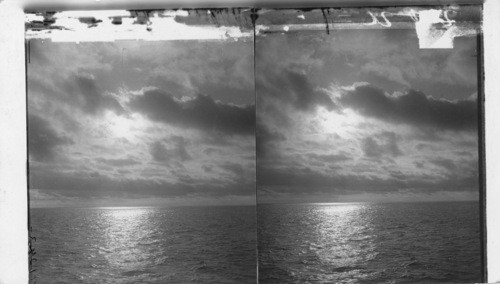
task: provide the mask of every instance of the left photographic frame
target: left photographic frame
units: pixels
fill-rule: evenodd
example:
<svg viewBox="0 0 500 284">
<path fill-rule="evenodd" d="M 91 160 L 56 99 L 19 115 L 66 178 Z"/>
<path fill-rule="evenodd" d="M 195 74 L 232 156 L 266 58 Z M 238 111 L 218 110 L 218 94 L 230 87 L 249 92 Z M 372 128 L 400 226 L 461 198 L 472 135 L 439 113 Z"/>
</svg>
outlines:
<svg viewBox="0 0 500 284">
<path fill-rule="evenodd" d="M 125 11 L 78 11 L 26 13 L 26 47 L 29 209 L 31 282 L 44 283 L 53 281 L 90 283 L 119 281 L 158 282 L 250 283 L 255 281 L 256 265 L 255 119 L 252 10 L 243 9 L 217 9 Z"/>
</svg>

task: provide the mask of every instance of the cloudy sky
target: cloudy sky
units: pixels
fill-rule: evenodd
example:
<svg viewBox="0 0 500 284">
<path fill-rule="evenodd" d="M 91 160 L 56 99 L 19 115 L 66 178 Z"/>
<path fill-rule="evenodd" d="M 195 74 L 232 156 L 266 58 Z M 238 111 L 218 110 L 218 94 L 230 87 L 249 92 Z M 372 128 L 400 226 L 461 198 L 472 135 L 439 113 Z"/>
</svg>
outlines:
<svg viewBox="0 0 500 284">
<path fill-rule="evenodd" d="M 256 40 L 257 146 L 258 202 L 312 202 L 478 200 L 478 163 L 476 42 L 474 37 L 456 39 L 454 49 L 419 49 L 415 30 L 371 30 L 336 30 L 327 34 L 323 31 L 305 31 L 284 33 L 260 34 Z"/>
<path fill-rule="evenodd" d="M 30 62 L 28 66 L 28 109 L 31 206 L 117 206 L 223 204 L 254 204 L 256 191 L 260 202 L 287 202 L 476 200 L 478 196 L 477 76 L 475 38 L 457 38 L 453 49 L 419 49 L 415 30 L 371 29 L 363 30 L 301 31 L 258 34 L 255 47 L 255 81 L 253 42 L 251 38 L 201 41 L 127 41 L 84 43 L 57 43 L 46 40 L 30 40 Z"/>
<path fill-rule="evenodd" d="M 253 71 L 253 43 L 251 39 L 200 41 L 161 41 L 157 42 L 123 41 L 104 43 L 56 43 L 38 40 L 30 40 L 30 62 L 28 66 L 28 89 L 30 184 L 31 206 L 135 206 L 173 204 L 181 205 L 212 204 L 255 204 L 255 105 Z"/>
</svg>

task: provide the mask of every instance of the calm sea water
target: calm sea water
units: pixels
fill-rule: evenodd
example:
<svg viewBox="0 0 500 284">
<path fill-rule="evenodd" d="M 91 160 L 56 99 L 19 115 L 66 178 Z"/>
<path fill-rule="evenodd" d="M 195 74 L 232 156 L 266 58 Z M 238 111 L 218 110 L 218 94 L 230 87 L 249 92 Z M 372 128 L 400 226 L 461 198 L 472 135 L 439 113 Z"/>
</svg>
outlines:
<svg viewBox="0 0 500 284">
<path fill-rule="evenodd" d="M 458 203 L 368 204 L 346 204 L 258 205 L 258 227 L 259 283 L 291 283 L 318 282 L 341 283 L 427 283 L 443 282 L 462 283 L 479 282 L 481 274 L 478 203 Z M 256 283 L 256 231 L 254 207 L 180 207 L 176 208 L 79 208 L 31 209 L 33 234 L 37 239 L 34 245 L 37 253 L 33 276 L 40 283 Z"/>
<path fill-rule="evenodd" d="M 256 271 L 256 239 L 255 206 L 242 207 L 193 207 L 171 208 L 126 208 L 104 209 L 93 208 L 81 209 L 63 208 L 41 209 L 31 209 L 31 223 L 36 240 L 34 244 L 37 260 L 34 264 L 35 272 L 31 275 L 39 283 L 239 283 L 255 283 Z"/>
<path fill-rule="evenodd" d="M 258 213 L 259 283 L 302 283 L 307 282 L 350 283 L 434 283 L 438 282 L 459 283 L 481 282 L 480 254 L 479 215 L 477 202 L 449 203 L 376 204 L 304 205 L 258 205 Z"/>
</svg>

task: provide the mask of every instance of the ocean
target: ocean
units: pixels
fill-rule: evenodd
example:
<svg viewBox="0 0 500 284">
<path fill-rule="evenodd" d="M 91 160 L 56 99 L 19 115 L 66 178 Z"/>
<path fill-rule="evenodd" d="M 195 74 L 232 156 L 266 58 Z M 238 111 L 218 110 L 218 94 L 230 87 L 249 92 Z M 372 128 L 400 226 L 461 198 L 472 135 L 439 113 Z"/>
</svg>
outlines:
<svg viewBox="0 0 500 284">
<path fill-rule="evenodd" d="M 257 268 L 255 206 L 223 207 L 130 208 L 38 208 L 30 210 L 32 234 L 37 240 L 33 243 L 36 253 L 31 278 L 39 284 L 46 283 L 255 283 Z"/>
<path fill-rule="evenodd" d="M 366 203 L 257 205 L 257 209 L 251 206 L 219 207 L 129 208 L 70 208 L 30 209 L 32 234 L 37 240 L 32 244 L 36 252 L 31 278 L 40 283 L 255 283 L 257 276 L 257 253 L 259 266 L 258 273 L 259 283 L 470 283 L 481 281 L 479 221 L 478 202 L 452 202 L 446 203 L 412 203 L 370 204 Z"/>
<path fill-rule="evenodd" d="M 481 282 L 479 215 L 478 202 L 461 202 L 439 203 L 403 203 L 381 204 L 354 203 L 350 204 L 308 204 L 258 205 L 258 229 L 259 283 L 464 283 Z"/>
</svg>

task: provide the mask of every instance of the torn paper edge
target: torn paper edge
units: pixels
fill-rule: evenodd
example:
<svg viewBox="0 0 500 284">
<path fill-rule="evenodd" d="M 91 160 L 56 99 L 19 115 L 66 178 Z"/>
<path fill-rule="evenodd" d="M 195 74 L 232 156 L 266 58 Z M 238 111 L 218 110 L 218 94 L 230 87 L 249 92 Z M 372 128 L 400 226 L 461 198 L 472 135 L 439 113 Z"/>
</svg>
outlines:
<svg viewBox="0 0 500 284">
<path fill-rule="evenodd" d="M 26 39 L 48 39 L 54 42 L 110 42 L 120 40 L 141 40 L 148 41 L 171 40 L 227 40 L 252 39 L 254 30 L 247 28 L 250 20 L 242 19 L 246 16 L 231 15 L 235 21 L 240 21 L 241 25 L 225 25 L 224 16 L 219 10 L 207 9 L 205 10 L 194 10 L 198 13 L 207 13 L 214 23 L 208 24 L 190 25 L 177 21 L 178 17 L 189 17 L 189 12 L 185 10 L 149 10 L 141 11 L 135 10 L 69 11 L 49 13 L 26 13 Z"/>
<path fill-rule="evenodd" d="M 338 11 L 343 9 L 330 9 L 324 8 L 320 9 L 325 23 L 284 24 L 274 25 L 262 25 L 257 22 L 256 29 L 256 35 L 262 35 L 272 33 L 277 33 L 320 30 L 325 30 L 327 34 L 336 30 L 402 29 L 415 30 L 417 36 L 419 40 L 419 47 L 422 49 L 449 49 L 453 48 L 454 38 L 461 37 L 475 36 L 481 32 L 481 23 L 476 21 L 460 21 L 454 20 L 452 15 L 457 13 L 461 6 L 451 6 L 439 9 L 411 7 L 399 8 L 393 8 L 389 11 L 382 8 L 373 9 L 367 8 L 359 8 L 358 10 L 366 12 L 363 18 L 358 15 L 354 19 L 342 17 Z M 299 13 L 297 17 L 303 20 L 307 19 L 305 13 Z M 264 14 L 270 10 L 259 11 Z"/>
<path fill-rule="evenodd" d="M 212 20 L 211 24 L 188 25 L 177 21 L 177 17 L 189 17 L 192 10 L 130 10 L 69 11 L 46 13 L 26 13 L 26 39 L 49 39 L 55 42 L 104 42 L 120 40 L 143 40 L 147 41 L 168 40 L 206 40 L 249 39 L 253 37 L 252 25 L 255 30 L 255 35 L 313 30 L 325 30 L 328 34 L 334 30 L 357 29 L 414 29 L 419 40 L 419 48 L 424 49 L 448 49 L 453 48 L 454 39 L 458 37 L 473 36 L 481 32 L 481 23 L 470 21 L 458 21 L 453 19 L 453 14 L 457 13 L 461 6 L 451 6 L 439 9 L 412 7 L 392 8 L 388 10 L 381 8 L 359 8 L 352 11 L 364 11 L 365 15 L 349 17 L 341 17 L 335 12 L 343 9 L 323 8 L 310 10 L 322 12 L 324 23 L 314 23 L 269 25 L 259 24 L 258 17 L 275 10 L 263 10 L 246 8 L 226 9 L 199 9 L 195 12 L 209 14 Z M 302 13 L 297 15 L 298 19 L 306 20 L 306 15 Z M 233 24 L 228 24 L 228 17 L 233 17 Z M 286 9 L 299 11 L 301 9 Z"/>
</svg>

